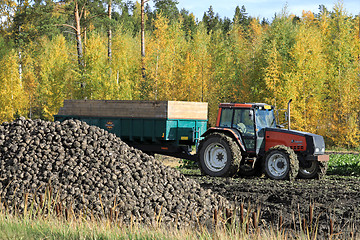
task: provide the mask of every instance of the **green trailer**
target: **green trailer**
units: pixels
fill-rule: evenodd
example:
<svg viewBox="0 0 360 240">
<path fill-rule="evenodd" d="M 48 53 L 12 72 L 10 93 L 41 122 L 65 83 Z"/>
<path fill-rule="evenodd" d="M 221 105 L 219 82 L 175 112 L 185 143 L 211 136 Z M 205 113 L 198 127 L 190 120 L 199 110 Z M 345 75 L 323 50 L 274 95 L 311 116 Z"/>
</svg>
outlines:
<svg viewBox="0 0 360 240">
<path fill-rule="evenodd" d="M 99 127 L 115 134 L 128 144 L 149 153 L 156 153 L 195 160 L 194 156 L 190 154 L 193 146 L 197 146 L 203 133 L 207 130 L 207 103 L 195 102 L 169 101 L 134 101 L 112 100 L 65 100 L 64 105 L 54 117 L 55 121 L 63 121 L 69 119 L 77 119 Z"/>
</svg>

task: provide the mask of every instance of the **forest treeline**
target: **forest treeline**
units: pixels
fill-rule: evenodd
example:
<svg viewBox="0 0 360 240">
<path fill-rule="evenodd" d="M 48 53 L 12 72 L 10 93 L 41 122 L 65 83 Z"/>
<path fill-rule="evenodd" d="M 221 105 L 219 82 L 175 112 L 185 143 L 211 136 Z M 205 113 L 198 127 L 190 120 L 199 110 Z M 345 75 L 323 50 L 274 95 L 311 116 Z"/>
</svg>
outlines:
<svg viewBox="0 0 360 240">
<path fill-rule="evenodd" d="M 209 103 L 209 123 L 214 124 L 219 102 L 264 102 L 275 105 L 277 109 L 286 109 L 288 99 L 292 99 L 292 128 L 324 135 L 328 144 L 346 147 L 360 147 L 359 111 L 360 63 L 360 18 L 347 13 L 341 2 L 328 9 L 321 5 L 317 14 L 304 10 L 302 16 L 295 16 L 288 13 L 285 7 L 271 19 L 260 19 L 249 16 L 244 6 L 234 9 L 234 18 L 220 18 L 211 6 L 201 19 L 196 19 L 194 15 L 185 9 L 178 10 L 176 0 L 153 0 L 152 8 L 148 2 L 145 6 L 145 57 L 141 56 L 140 48 L 141 2 L 110 0 L 105 1 L 93 0 L 53 1 L 49 0 L 21 1 L 6 0 L 0 3 L 1 28 L 0 43 L 0 122 L 9 121 L 20 115 L 52 120 L 65 99 L 176 100 L 191 101 L 204 101 Z"/>
</svg>

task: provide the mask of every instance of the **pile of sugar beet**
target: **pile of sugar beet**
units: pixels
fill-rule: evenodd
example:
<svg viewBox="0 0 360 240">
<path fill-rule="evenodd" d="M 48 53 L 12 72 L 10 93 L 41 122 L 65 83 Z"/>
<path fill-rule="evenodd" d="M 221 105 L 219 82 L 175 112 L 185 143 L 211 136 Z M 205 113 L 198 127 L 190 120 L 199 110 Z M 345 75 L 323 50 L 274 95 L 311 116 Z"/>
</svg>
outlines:
<svg viewBox="0 0 360 240">
<path fill-rule="evenodd" d="M 208 221 L 213 218 L 214 212 L 220 212 L 228 206 L 226 199 L 208 190 L 202 189 L 198 183 L 184 176 L 175 169 L 165 166 L 150 156 L 129 146 L 113 134 L 99 128 L 77 120 L 67 120 L 63 122 L 54 122 L 39 120 L 30 120 L 22 117 L 10 123 L 4 122 L 0 127 L 0 186 L 1 208 L 10 212 L 23 211 L 25 207 L 30 208 L 31 204 L 41 204 L 47 192 L 51 189 L 52 200 L 62 204 L 61 210 L 70 208 L 74 212 L 89 213 L 93 216 L 108 217 L 110 212 L 117 212 L 117 216 L 125 223 L 132 222 L 143 224 L 165 223 L 177 226 L 191 226 Z"/>
</svg>

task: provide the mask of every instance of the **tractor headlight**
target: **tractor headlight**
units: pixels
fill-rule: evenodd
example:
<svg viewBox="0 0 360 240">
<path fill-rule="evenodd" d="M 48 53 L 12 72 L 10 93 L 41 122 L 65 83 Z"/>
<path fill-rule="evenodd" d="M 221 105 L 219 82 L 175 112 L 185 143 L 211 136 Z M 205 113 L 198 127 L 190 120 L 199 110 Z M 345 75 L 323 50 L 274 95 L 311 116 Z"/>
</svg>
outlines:
<svg viewBox="0 0 360 240">
<path fill-rule="evenodd" d="M 315 153 L 319 153 L 320 151 L 320 149 L 319 148 L 315 148 Z"/>
</svg>

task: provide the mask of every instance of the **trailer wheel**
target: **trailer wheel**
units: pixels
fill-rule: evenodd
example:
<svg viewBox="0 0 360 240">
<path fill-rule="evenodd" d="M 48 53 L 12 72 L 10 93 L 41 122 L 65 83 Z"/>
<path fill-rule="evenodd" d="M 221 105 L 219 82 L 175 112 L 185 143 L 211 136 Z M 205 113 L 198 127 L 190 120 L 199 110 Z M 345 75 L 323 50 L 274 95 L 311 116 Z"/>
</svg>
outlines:
<svg viewBox="0 0 360 240">
<path fill-rule="evenodd" d="M 299 163 L 296 155 L 293 150 L 285 146 L 279 145 L 269 149 L 267 153 L 263 164 L 264 172 L 269 178 L 278 180 L 285 179 L 294 180 L 298 174 L 299 167 Z"/>
<path fill-rule="evenodd" d="M 319 166 L 319 162 L 317 161 L 311 161 L 310 166 L 306 168 L 302 167 L 299 167 L 299 171 L 298 176 L 300 178 L 308 179 L 312 179 L 318 177 L 318 175 L 320 171 Z"/>
<path fill-rule="evenodd" d="M 237 173 L 241 160 L 241 152 L 238 146 L 231 137 L 226 136 L 225 134 L 219 133 L 209 134 L 200 144 L 199 147 L 199 166 L 202 172 L 203 173 L 211 176 L 224 177 L 228 177 L 232 176 Z"/>
</svg>

